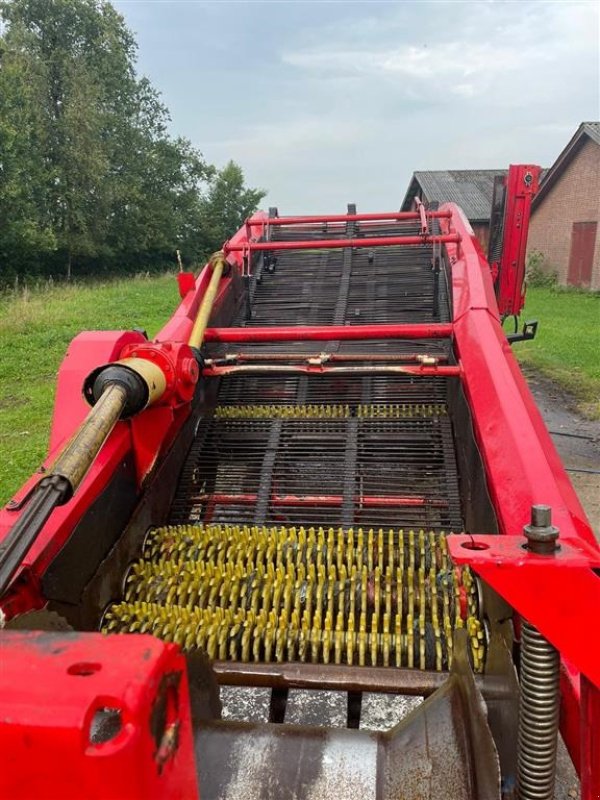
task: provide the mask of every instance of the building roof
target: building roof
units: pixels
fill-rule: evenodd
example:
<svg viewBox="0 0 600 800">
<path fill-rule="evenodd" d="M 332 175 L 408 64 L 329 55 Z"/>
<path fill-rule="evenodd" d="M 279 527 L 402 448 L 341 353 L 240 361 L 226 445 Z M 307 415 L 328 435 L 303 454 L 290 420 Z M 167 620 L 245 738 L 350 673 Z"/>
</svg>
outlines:
<svg viewBox="0 0 600 800">
<path fill-rule="evenodd" d="M 590 122 L 582 122 L 569 142 L 560 154 L 550 169 L 545 173 L 538 192 L 533 201 L 533 209 L 537 206 L 547 194 L 552 187 L 563 172 L 565 168 L 587 140 L 591 140 L 600 146 L 600 122 L 596 121 Z"/>
<path fill-rule="evenodd" d="M 460 206 L 470 221 L 489 221 L 490 217 L 494 180 L 497 175 L 507 175 L 507 169 L 490 170 L 453 170 L 419 171 L 414 172 L 400 210 L 411 210 L 412 202 L 420 187 L 423 194 L 429 202 L 453 202 Z"/>
</svg>

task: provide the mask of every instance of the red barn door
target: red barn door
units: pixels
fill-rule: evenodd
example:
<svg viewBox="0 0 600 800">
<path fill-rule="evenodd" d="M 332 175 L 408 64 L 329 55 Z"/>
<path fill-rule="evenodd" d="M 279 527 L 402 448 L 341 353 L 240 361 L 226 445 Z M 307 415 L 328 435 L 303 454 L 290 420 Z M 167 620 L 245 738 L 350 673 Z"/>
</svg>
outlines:
<svg viewBox="0 0 600 800">
<path fill-rule="evenodd" d="M 597 228 L 597 222 L 574 222 L 572 227 L 571 246 L 567 283 L 574 286 L 589 287 L 591 283 L 593 261 Z"/>
</svg>

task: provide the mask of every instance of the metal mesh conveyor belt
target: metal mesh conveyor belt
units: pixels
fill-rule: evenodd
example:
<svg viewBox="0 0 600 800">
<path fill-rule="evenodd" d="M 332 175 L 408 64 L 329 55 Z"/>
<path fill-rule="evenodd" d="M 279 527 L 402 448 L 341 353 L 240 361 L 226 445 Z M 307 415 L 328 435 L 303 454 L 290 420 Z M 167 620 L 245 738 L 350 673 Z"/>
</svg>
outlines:
<svg viewBox="0 0 600 800">
<path fill-rule="evenodd" d="M 185 467 L 171 513 L 170 523 L 205 522 L 393 526 L 443 530 L 460 530 L 462 526 L 451 426 L 444 404 L 427 402 L 423 395 L 418 402 L 384 403 L 379 395 L 377 403 L 363 404 L 345 394 L 346 404 L 320 404 L 310 380 L 306 404 L 286 405 L 282 397 L 272 397 L 273 404 L 219 405 L 213 417 L 202 422 Z M 394 394 L 405 400 L 400 390 Z"/>
<path fill-rule="evenodd" d="M 432 246 L 380 247 L 374 249 L 346 248 L 342 250 L 318 250 L 318 239 L 368 236 L 415 235 L 418 231 L 413 222 L 404 224 L 354 225 L 351 230 L 341 225 L 274 227 L 271 232 L 271 240 L 315 240 L 315 251 L 274 251 L 257 260 L 250 283 L 252 314 L 248 320 L 243 312 L 235 323 L 246 327 L 280 325 L 305 325 L 430 322 L 448 322 L 450 318 L 448 287 L 444 270 L 440 274 L 437 289 L 438 303 L 433 302 L 436 283 L 432 263 Z M 450 353 L 449 341 L 440 340 L 384 341 L 366 342 L 294 343 L 295 352 L 310 352 L 316 348 L 343 353 L 371 351 L 425 353 L 437 355 Z M 243 351 L 290 351 L 290 343 L 276 344 L 243 345 Z M 233 350 L 231 345 L 212 345 L 206 350 L 212 356 Z M 438 220 L 432 220 L 432 233 L 439 233 Z"/>
<path fill-rule="evenodd" d="M 445 535 L 463 527 L 451 418 L 448 413 L 446 379 L 403 375 L 281 375 L 239 374 L 220 379 L 216 409 L 201 421 L 180 478 L 167 526 L 150 531 L 141 558 L 130 570 L 122 602 L 114 604 L 104 616 L 104 629 L 116 631 L 150 631 L 190 649 L 201 646 L 213 658 L 252 661 L 296 661 L 447 670 L 452 659 L 452 633 L 456 626 L 468 629 L 472 661 L 477 670 L 483 664 L 483 630 L 478 619 L 477 595 L 469 569 L 456 569 L 448 559 Z M 318 239 L 415 233 L 414 225 L 348 225 L 271 228 L 272 239 L 315 239 L 315 251 L 275 251 L 260 258 L 250 282 L 251 317 L 239 316 L 236 326 L 444 322 L 451 318 L 445 273 L 434 279 L 432 247 L 318 250 Z M 292 342 L 243 345 L 209 345 L 205 356 L 217 358 L 225 353 L 328 353 L 427 354 L 454 361 L 449 340 L 350 342 Z M 436 284 L 439 301 L 432 303 Z"/>
<path fill-rule="evenodd" d="M 221 382 L 215 416 L 202 422 L 191 450 L 171 512 L 170 523 L 203 522 L 359 525 L 387 525 L 438 530 L 462 529 L 458 484 L 450 420 L 446 412 L 446 383 L 444 379 L 378 375 L 366 376 L 331 376 L 232 376 Z M 315 239 L 315 251 L 273 251 L 256 265 L 250 284 L 252 311 L 250 319 L 239 318 L 238 325 L 311 325 L 449 321 L 450 314 L 445 273 L 439 278 L 437 307 L 433 303 L 434 283 L 431 246 L 318 250 L 318 238 L 327 238 L 415 234 L 415 223 L 366 225 L 350 224 L 271 228 L 272 240 Z M 314 342 L 212 347 L 207 353 L 213 357 L 234 350 L 248 352 L 303 352 L 402 354 L 428 354 L 453 359 L 448 340 L 395 340 L 372 342 Z M 294 415 L 280 411 L 287 406 L 298 408 Z"/>
</svg>

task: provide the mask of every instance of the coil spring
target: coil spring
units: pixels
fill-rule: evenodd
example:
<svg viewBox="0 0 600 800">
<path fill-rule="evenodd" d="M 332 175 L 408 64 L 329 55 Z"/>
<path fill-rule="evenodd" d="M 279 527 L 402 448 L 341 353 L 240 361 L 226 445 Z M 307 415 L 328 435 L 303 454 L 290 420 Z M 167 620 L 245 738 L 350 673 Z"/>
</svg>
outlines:
<svg viewBox="0 0 600 800">
<path fill-rule="evenodd" d="M 530 623 L 523 620 L 521 652 L 521 691 L 519 721 L 518 756 L 518 800 L 551 800 L 554 796 L 554 790 L 559 712 L 559 654 Z"/>
</svg>

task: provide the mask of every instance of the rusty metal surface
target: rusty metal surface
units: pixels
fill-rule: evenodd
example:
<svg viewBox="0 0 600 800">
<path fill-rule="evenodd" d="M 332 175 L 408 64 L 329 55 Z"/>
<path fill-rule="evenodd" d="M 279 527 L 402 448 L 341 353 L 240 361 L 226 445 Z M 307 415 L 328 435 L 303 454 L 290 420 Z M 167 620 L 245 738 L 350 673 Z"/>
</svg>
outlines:
<svg viewBox="0 0 600 800">
<path fill-rule="evenodd" d="M 516 783 L 517 738 L 506 733 L 517 730 L 519 710 L 519 685 L 514 663 L 506 642 L 510 640 L 510 630 L 504 635 L 499 628 L 491 634 L 486 661 L 486 677 L 491 677 L 503 687 L 501 698 L 486 697 L 488 723 L 494 736 L 502 769 L 503 791 L 506 799 L 513 797 Z M 503 624 L 507 627 L 512 624 L 508 622 Z"/>
<path fill-rule="evenodd" d="M 199 787 L 203 800 L 259 800 L 324 800 L 328 798 L 355 800 L 415 800 L 425 798 L 432 800 L 463 800 L 500 798 L 499 792 L 489 793 L 486 786 L 478 786 L 473 780 L 475 768 L 467 722 L 456 677 L 451 677 L 447 684 L 389 732 L 381 733 L 311 726 L 213 722 L 204 725 L 196 735 L 196 751 L 199 768 Z M 497 768 L 490 778 L 499 782 Z"/>
<path fill-rule="evenodd" d="M 368 692 L 379 694 L 402 695 L 408 697 L 427 697 L 441 687 L 447 679 L 447 674 L 430 670 L 407 669 L 392 667 L 357 667 L 344 664 L 333 664 L 325 665 L 293 662 L 275 663 L 215 661 L 211 664 L 220 687 L 286 688 L 319 691 Z M 515 696 L 513 680 L 516 676 L 512 659 L 494 661 L 484 675 L 475 675 L 476 686 L 486 701 L 501 701 Z M 512 678 L 506 676 L 510 666 Z"/>
<path fill-rule="evenodd" d="M 308 689 L 325 689 L 343 691 L 364 691 L 379 692 L 412 696 L 428 696 L 442 686 L 448 678 L 446 674 L 432 671 L 381 667 L 362 667 L 358 669 L 354 666 L 332 664 L 325 666 L 317 664 L 280 663 L 251 663 L 216 661 L 212 665 L 220 685 Z"/>
<path fill-rule="evenodd" d="M 199 788 L 203 800 L 302 800 L 335 797 L 339 800 L 349 800 L 375 798 L 377 783 L 376 773 L 378 746 L 376 735 L 355 731 L 284 725 L 255 725 L 251 723 L 216 723 L 201 728 L 196 738 L 197 761 L 200 767 Z"/>
<path fill-rule="evenodd" d="M 323 800 L 330 798 L 337 800 L 448 800 L 498 800 L 500 796 L 500 776 L 497 752 L 486 720 L 485 705 L 469 668 L 464 641 L 458 644 L 459 655 L 454 671 L 441 687 L 391 730 L 381 732 L 324 727 L 322 722 L 336 722 L 346 712 L 344 696 L 330 696 L 330 708 L 323 707 L 317 720 L 304 714 L 305 725 L 231 722 L 209 722 L 199 727 L 196 736 L 196 754 L 199 767 L 199 787 L 203 800 Z"/>
<path fill-rule="evenodd" d="M 471 779 L 474 783 L 474 796 L 481 798 L 495 798 L 500 796 L 501 782 L 500 764 L 496 746 L 488 724 L 485 701 L 477 688 L 469 660 L 467 634 L 464 628 L 455 631 L 454 638 L 455 652 L 452 668 L 452 678 L 456 681 L 462 700 L 460 711 L 470 734 L 470 771 Z M 510 728 L 504 731 L 505 735 L 511 736 Z"/>
</svg>

